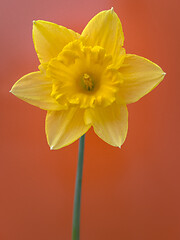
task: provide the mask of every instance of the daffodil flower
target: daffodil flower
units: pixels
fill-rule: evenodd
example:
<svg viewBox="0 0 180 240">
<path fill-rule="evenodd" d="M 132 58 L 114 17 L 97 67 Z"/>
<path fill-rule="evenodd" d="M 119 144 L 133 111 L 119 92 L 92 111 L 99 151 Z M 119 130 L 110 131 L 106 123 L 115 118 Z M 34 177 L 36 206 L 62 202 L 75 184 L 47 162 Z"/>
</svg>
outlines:
<svg viewBox="0 0 180 240">
<path fill-rule="evenodd" d="M 11 91 L 14 95 L 27 102 L 42 109 L 47 110 L 46 123 L 46 131 L 47 139 L 51 149 L 59 149 L 72 143 L 86 133 L 92 126 L 96 134 L 103 140 L 111 145 L 120 147 L 125 140 L 127 134 L 128 124 L 128 113 L 126 105 L 135 102 L 148 93 L 162 81 L 165 74 L 159 66 L 152 62 L 142 57 L 132 54 L 126 54 L 124 47 L 123 49 L 124 37 L 121 22 L 112 8 L 111 10 L 101 12 L 91 19 L 83 31 L 81 35 L 67 28 L 43 20 L 34 21 L 33 26 L 33 39 L 36 51 L 40 62 L 39 71 L 26 75 L 16 82 Z"/>
</svg>

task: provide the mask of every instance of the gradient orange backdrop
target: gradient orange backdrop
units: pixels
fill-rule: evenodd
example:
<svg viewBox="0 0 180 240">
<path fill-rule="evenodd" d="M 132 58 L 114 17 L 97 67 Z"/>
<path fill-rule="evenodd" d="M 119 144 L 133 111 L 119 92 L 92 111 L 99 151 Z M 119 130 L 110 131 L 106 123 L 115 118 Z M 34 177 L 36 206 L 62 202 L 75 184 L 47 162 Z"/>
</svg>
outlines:
<svg viewBox="0 0 180 240">
<path fill-rule="evenodd" d="M 18 99 L 9 93 L 12 85 L 22 76 L 37 69 L 39 63 L 33 46 L 31 34 L 33 20 L 41 19 L 54 22 L 80 32 L 91 18 L 100 11 L 113 7 L 122 21 L 125 37 L 125 47 L 128 53 L 135 53 L 151 60 L 160 65 L 167 74 L 164 81 L 151 93 L 138 102 L 129 106 L 129 129 L 127 139 L 121 150 L 110 146 L 98 138 L 91 129 L 87 134 L 86 139 L 85 156 L 82 193 L 81 240 L 180 240 L 180 149 L 179 145 L 180 125 L 180 104 L 179 92 L 180 88 L 179 69 L 179 46 L 180 40 L 179 23 L 180 25 L 179 10 L 180 5 L 178 0 L 113 0 L 91 0 L 87 1 L 73 0 L 9 0 L 0 2 L 0 27 L 1 31 L 0 42 L 1 54 L 0 65 L 1 77 L 0 98 L 1 106 L 0 129 L 0 157 L 0 240 L 71 240 L 71 234 L 72 212 L 78 149 L 78 142 L 60 150 L 50 151 L 46 141 L 44 126 L 45 112 Z"/>
</svg>

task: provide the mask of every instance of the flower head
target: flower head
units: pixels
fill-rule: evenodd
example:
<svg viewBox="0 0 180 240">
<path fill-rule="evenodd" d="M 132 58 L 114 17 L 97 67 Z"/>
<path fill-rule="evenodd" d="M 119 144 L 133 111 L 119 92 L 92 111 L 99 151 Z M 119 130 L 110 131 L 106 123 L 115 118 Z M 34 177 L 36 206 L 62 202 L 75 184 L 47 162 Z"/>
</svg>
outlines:
<svg viewBox="0 0 180 240">
<path fill-rule="evenodd" d="M 40 61 L 39 71 L 26 75 L 16 82 L 11 91 L 15 95 L 25 101 L 42 109 L 47 110 L 46 123 L 46 131 L 47 139 L 51 149 L 58 149 L 70 144 L 86 133 L 91 126 L 99 137 L 111 145 L 120 147 L 125 140 L 127 134 L 128 124 L 128 113 L 126 105 L 135 102 L 149 92 L 162 81 L 165 75 L 161 68 L 154 63 L 142 57 L 126 53 L 123 47 L 124 39 L 121 23 L 115 12 L 111 10 L 101 12 L 91 19 L 83 31 L 81 35 L 67 28 L 48 22 L 39 20 L 33 22 L 33 38 L 36 51 Z"/>
</svg>

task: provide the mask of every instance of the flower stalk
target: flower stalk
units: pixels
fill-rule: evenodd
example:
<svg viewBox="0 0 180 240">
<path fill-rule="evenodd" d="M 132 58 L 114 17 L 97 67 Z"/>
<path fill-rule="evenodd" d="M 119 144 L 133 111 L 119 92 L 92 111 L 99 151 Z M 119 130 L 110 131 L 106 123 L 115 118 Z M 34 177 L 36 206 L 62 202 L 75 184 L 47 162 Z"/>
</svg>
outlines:
<svg viewBox="0 0 180 240">
<path fill-rule="evenodd" d="M 80 230 L 80 217 L 81 199 L 81 193 L 82 179 L 83 167 L 84 151 L 85 135 L 84 135 L 80 138 L 79 143 L 79 149 L 78 162 L 76 179 L 75 192 L 74 203 L 73 216 L 72 233 L 72 240 L 79 240 Z"/>
</svg>

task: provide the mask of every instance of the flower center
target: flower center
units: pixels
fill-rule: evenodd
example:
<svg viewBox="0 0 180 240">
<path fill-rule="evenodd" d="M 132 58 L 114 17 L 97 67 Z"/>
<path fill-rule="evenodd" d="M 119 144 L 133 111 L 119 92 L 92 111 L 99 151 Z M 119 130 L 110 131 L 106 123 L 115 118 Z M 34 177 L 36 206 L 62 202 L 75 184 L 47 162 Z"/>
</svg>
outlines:
<svg viewBox="0 0 180 240">
<path fill-rule="evenodd" d="M 85 89 L 88 91 L 92 91 L 94 88 L 94 82 L 92 78 L 89 74 L 85 73 L 82 75 L 82 79 L 81 79 L 84 90 Z"/>
<path fill-rule="evenodd" d="M 93 108 L 96 106 L 101 106 L 106 107 L 113 103 L 116 99 L 116 94 L 119 89 L 120 79 L 118 70 L 115 68 L 113 68 L 112 55 L 107 55 L 104 48 L 97 46 L 92 47 L 90 46 L 84 46 L 81 40 L 76 40 L 66 45 L 56 58 L 54 58 L 49 62 L 47 72 L 47 76 L 52 79 L 53 84 L 51 96 L 56 99 L 59 104 L 67 106 L 67 107 L 77 105 L 84 109 L 89 108 Z"/>
</svg>

